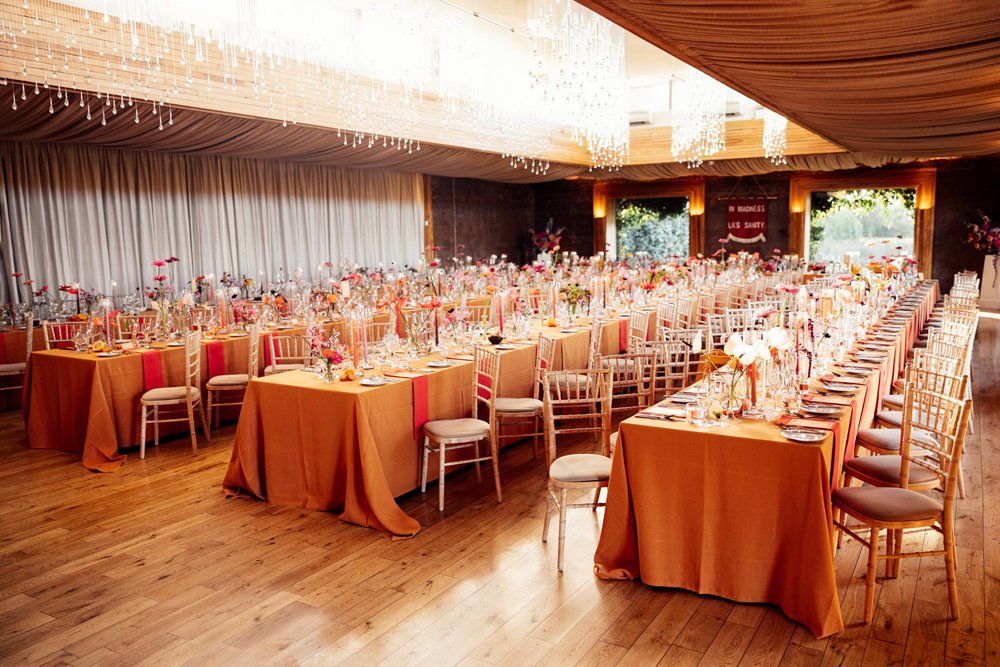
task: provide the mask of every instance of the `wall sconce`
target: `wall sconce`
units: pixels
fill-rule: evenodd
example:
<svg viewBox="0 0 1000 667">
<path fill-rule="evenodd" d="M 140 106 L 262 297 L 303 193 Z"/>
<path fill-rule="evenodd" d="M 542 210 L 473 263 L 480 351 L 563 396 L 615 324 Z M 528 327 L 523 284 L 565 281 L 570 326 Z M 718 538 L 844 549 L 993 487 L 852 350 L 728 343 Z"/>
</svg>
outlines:
<svg viewBox="0 0 1000 667">
<path fill-rule="evenodd" d="M 699 216 L 704 215 L 704 205 L 691 205 L 689 208 L 689 216 Z"/>
<path fill-rule="evenodd" d="M 593 217 L 596 219 L 606 218 L 606 205 L 607 203 L 606 198 L 603 194 L 599 194 L 595 192 L 593 198 Z"/>
</svg>

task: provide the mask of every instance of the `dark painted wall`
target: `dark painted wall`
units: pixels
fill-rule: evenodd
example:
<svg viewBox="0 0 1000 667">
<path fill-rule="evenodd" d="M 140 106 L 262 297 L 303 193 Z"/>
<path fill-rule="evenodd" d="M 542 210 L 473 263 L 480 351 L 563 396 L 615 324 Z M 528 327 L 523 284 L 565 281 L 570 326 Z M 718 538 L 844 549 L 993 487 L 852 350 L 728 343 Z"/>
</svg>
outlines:
<svg viewBox="0 0 1000 667">
<path fill-rule="evenodd" d="M 432 177 L 432 199 L 435 243 L 442 247 L 441 256 L 446 258 L 455 253 L 457 243 L 466 244 L 465 253 L 478 257 L 504 253 L 519 262 L 534 256 L 527 233 L 528 228 L 543 229 L 550 217 L 555 228 L 565 227 L 562 248 L 586 256 L 593 252 L 592 184 L 589 180 L 562 181 L 533 185 L 515 185 L 476 180 Z M 933 163 L 938 170 L 936 194 L 933 276 L 941 280 L 943 290 L 950 289 L 953 273 L 967 269 L 982 271 L 982 256 L 965 243 L 967 233 L 964 223 L 977 220 L 976 210 L 981 210 L 1000 223 L 1000 158 L 982 158 Z M 719 197 L 755 198 L 766 195 L 777 197 L 768 201 L 767 242 L 740 246 L 730 243 L 729 250 L 739 247 L 768 257 L 775 247 L 787 251 L 789 174 L 781 173 L 748 178 L 706 178 L 705 248 L 709 254 L 719 248 L 718 239 L 726 235 L 727 201 Z"/>
<path fill-rule="evenodd" d="M 589 257 L 594 253 L 593 242 L 593 223 L 592 182 L 587 180 L 564 180 L 535 185 L 535 229 L 544 230 L 551 217 L 553 229 L 565 228 L 561 240 L 561 251 L 575 252 L 582 256 Z"/>
<path fill-rule="evenodd" d="M 978 221 L 977 211 L 982 211 L 996 223 L 1000 223 L 1000 158 L 973 160 L 964 160 L 936 165 L 938 169 L 936 188 L 933 263 L 933 275 L 941 281 L 942 291 L 950 290 L 953 274 L 963 270 L 976 270 L 981 276 L 984 256 L 966 243 L 967 233 L 965 223 Z"/>
<path fill-rule="evenodd" d="M 523 262 L 526 255 L 526 246 L 530 244 L 528 232 L 535 222 L 535 198 L 533 186 L 501 183 L 474 179 L 463 179 L 433 176 L 431 180 L 431 195 L 434 243 L 441 248 L 438 256 L 444 260 L 457 255 L 469 255 L 478 259 L 494 254 L 507 254 L 512 261 Z"/>
</svg>

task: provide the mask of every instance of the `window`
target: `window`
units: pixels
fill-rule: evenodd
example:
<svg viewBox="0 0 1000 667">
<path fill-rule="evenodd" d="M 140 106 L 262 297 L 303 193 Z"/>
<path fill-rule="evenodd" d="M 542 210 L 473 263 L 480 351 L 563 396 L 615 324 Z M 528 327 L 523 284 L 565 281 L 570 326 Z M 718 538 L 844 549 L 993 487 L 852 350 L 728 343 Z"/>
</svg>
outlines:
<svg viewBox="0 0 1000 667">
<path fill-rule="evenodd" d="M 811 193 L 808 223 L 809 259 L 813 262 L 863 262 L 869 258 L 904 254 L 914 256 L 915 208 L 915 191 L 912 187 L 891 189 L 863 189 L 828 192 L 815 192 Z"/>
<path fill-rule="evenodd" d="M 648 253 L 653 259 L 662 260 L 676 256 L 687 257 L 690 249 L 690 223 L 688 197 L 666 197 L 662 198 L 623 199 L 614 200 L 613 210 L 617 256 L 621 258 L 639 252 Z"/>
</svg>

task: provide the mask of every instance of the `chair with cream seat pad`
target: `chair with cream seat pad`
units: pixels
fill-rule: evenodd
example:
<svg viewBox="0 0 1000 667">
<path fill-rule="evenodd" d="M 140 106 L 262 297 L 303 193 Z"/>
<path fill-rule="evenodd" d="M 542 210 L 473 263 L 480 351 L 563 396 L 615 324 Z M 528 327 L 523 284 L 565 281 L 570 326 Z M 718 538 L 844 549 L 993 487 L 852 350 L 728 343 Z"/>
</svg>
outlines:
<svg viewBox="0 0 1000 667">
<path fill-rule="evenodd" d="M 567 509 L 588 507 L 596 509 L 598 501 L 569 504 L 569 491 L 574 490 L 593 490 L 597 493 L 608 484 L 611 470 L 610 446 L 611 442 L 611 369 L 603 368 L 577 372 L 580 377 L 575 383 L 560 383 L 544 382 L 544 403 L 548 466 L 548 491 L 542 541 L 546 543 L 553 505 L 559 510 L 558 570 L 563 571 L 564 559 L 566 513 Z M 559 434 L 596 434 L 599 438 L 600 454 L 573 454 L 557 457 L 556 444 Z"/>
<path fill-rule="evenodd" d="M 240 395 L 238 400 L 230 400 L 226 402 L 219 402 L 223 395 L 227 393 L 238 392 L 244 393 L 251 380 L 258 376 L 260 331 L 257 326 L 252 326 L 248 334 L 248 360 L 247 373 L 231 374 L 223 374 L 211 377 L 206 384 L 207 396 L 207 414 L 209 422 L 212 422 L 214 409 L 215 418 L 214 425 L 218 427 L 220 415 L 222 407 L 241 406 L 244 398 Z"/>
<path fill-rule="evenodd" d="M 210 432 L 201 398 L 200 382 L 201 374 L 201 335 L 199 331 L 185 336 L 185 384 L 181 386 L 160 387 L 146 391 L 140 398 L 141 420 L 140 443 L 140 459 L 145 457 L 147 421 L 152 420 L 154 429 L 154 447 L 159 445 L 159 427 L 160 423 L 188 422 L 193 454 L 197 454 L 198 448 L 194 417 L 195 407 L 199 410 L 203 430 L 205 434 L 206 442 L 210 442 Z M 160 418 L 160 408 L 169 408 L 183 407 L 187 415 L 181 416 Z"/>
</svg>

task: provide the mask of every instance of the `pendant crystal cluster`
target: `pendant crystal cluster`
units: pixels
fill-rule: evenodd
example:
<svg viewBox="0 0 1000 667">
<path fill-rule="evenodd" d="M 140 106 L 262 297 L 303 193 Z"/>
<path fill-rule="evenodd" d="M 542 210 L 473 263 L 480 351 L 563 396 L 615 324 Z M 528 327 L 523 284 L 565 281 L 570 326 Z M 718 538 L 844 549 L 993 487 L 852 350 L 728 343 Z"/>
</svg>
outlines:
<svg viewBox="0 0 1000 667">
<path fill-rule="evenodd" d="M 673 113 L 671 143 L 672 152 L 675 159 L 693 169 L 702 165 L 705 159 L 725 150 L 726 146 L 725 120 L 727 87 L 697 69 L 689 68 L 685 79 L 678 82 L 678 94 L 673 95 L 677 103 Z"/>
<path fill-rule="evenodd" d="M 787 128 L 788 122 L 786 118 L 766 108 L 763 113 L 764 123 L 762 145 L 766 158 L 776 165 L 782 165 L 787 164 L 786 154 L 787 148 Z"/>
<path fill-rule="evenodd" d="M 570 0 L 522 0 L 513 15 L 494 17 L 475 11 L 476 4 L 451 0 L 23 0 L 0 7 L 0 58 L 19 63 L 23 81 L 56 91 L 58 103 L 69 106 L 71 91 L 83 110 L 114 116 L 126 109 L 137 119 L 159 116 L 157 122 L 170 124 L 172 106 L 206 108 L 201 103 L 210 100 L 231 113 L 338 128 L 344 145 L 419 150 L 419 141 L 433 141 L 504 154 L 512 164 L 543 173 L 549 167 L 546 152 L 565 137 L 588 150 L 592 168 L 618 168 L 628 160 L 628 81 L 625 79 L 624 30 Z"/>
</svg>

